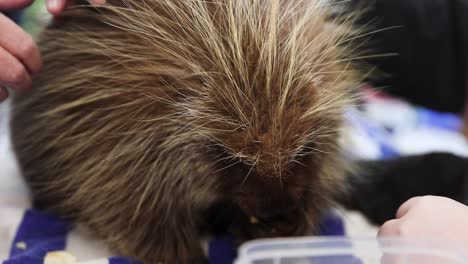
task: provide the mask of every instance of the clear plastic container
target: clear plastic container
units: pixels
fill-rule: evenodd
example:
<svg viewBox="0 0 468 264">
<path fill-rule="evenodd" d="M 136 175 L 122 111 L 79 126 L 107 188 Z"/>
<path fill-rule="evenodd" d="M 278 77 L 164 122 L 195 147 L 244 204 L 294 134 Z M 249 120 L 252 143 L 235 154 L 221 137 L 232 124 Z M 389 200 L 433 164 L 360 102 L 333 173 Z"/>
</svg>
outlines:
<svg viewBox="0 0 468 264">
<path fill-rule="evenodd" d="M 379 240 L 373 239 L 325 238 L 294 238 L 290 239 L 283 239 L 261 240 L 249 242 L 241 246 L 238 258 L 234 264 L 464 264 L 468 263 L 468 259 L 467 252 L 459 251 L 441 244 L 417 241 L 413 241 L 397 239 L 383 239 Z"/>
</svg>

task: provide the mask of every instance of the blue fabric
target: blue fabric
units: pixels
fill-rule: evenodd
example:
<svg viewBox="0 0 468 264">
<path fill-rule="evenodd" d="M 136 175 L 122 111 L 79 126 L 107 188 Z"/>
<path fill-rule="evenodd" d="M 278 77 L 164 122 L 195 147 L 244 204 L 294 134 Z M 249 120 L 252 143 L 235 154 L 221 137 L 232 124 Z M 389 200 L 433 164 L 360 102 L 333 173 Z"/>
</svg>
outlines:
<svg viewBox="0 0 468 264">
<path fill-rule="evenodd" d="M 416 109 L 418 114 L 418 123 L 425 124 L 442 129 L 452 131 L 459 131 L 462 129 L 463 123 L 459 116 L 451 113 L 443 113 L 420 107 Z"/>
<path fill-rule="evenodd" d="M 45 256 L 48 252 L 63 250 L 66 248 L 66 243 L 67 237 L 72 228 L 71 224 L 53 215 L 35 210 L 28 210 L 25 213 L 17 231 L 14 241 L 11 246 L 10 259 L 3 262 L 3 264 L 42 264 Z M 209 263 L 214 264 L 228 264 L 233 262 L 237 256 L 236 246 L 233 240 L 228 236 L 220 236 L 210 241 L 209 246 Z M 320 225 L 321 229 L 320 236 L 341 236 L 345 234 L 344 225 L 340 218 L 333 214 L 327 214 Z M 140 264 L 141 262 L 122 257 L 111 257 L 108 264 Z M 18 247 L 18 243 L 23 243 L 24 247 Z"/>
<path fill-rule="evenodd" d="M 213 239 L 209 244 L 209 256 L 208 256 L 210 264 L 217 264 L 232 263 L 237 256 L 236 248 L 233 240 L 228 236 L 223 236 Z"/>
<path fill-rule="evenodd" d="M 3 262 L 5 264 L 42 264 L 45 256 L 48 252 L 65 249 L 67 236 L 72 227 L 69 223 L 49 214 L 35 210 L 26 211 L 20 224 L 17 230 L 15 238 L 11 246 L 10 255 L 10 259 Z M 20 242 L 25 247 L 19 247 Z"/>
<path fill-rule="evenodd" d="M 320 236 L 344 236 L 345 234 L 345 228 L 342 219 L 335 215 L 335 214 L 330 213 L 326 215 L 325 215 L 320 226 Z"/>
<path fill-rule="evenodd" d="M 142 262 L 137 261 L 126 258 L 118 257 L 113 257 L 109 258 L 109 264 L 142 264 Z"/>
<path fill-rule="evenodd" d="M 12 258 L 3 262 L 3 264 L 43 264 L 44 261 L 42 257 L 23 255 L 18 257 Z"/>
<path fill-rule="evenodd" d="M 73 226 L 69 223 L 51 214 L 38 211 L 39 210 L 27 210 L 24 214 L 23 218 L 17 230 L 15 238 L 11 246 L 10 255 L 10 259 L 3 261 L 2 264 L 43 264 L 45 255 L 49 252 L 64 250 L 66 246 L 67 237 Z M 109 260 L 109 264 L 141 264 L 141 262 L 121 257 L 111 257 Z"/>
<path fill-rule="evenodd" d="M 24 215 L 23 220 L 17 231 L 10 253 L 10 258 L 20 258 L 24 255 L 43 258 L 47 252 L 61 250 L 65 249 L 67 236 L 72 227 L 70 224 L 52 215 L 34 210 L 28 210 Z M 27 251 L 16 246 L 19 243 L 24 243 L 27 247 Z"/>
</svg>

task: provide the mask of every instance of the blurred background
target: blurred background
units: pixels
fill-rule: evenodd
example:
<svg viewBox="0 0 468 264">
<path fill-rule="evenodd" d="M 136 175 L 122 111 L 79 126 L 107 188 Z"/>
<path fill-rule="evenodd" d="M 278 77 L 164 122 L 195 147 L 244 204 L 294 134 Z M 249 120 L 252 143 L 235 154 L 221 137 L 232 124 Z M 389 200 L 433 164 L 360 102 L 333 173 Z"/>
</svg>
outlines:
<svg viewBox="0 0 468 264">
<path fill-rule="evenodd" d="M 24 30 L 31 34 L 31 35 L 36 36 L 39 34 L 40 30 L 47 22 L 50 18 L 50 16 L 46 9 L 45 4 L 45 0 L 35 0 L 32 5 L 24 10 L 20 11 L 21 10 L 5 11 L 4 13 L 15 21 L 22 26 Z"/>
</svg>

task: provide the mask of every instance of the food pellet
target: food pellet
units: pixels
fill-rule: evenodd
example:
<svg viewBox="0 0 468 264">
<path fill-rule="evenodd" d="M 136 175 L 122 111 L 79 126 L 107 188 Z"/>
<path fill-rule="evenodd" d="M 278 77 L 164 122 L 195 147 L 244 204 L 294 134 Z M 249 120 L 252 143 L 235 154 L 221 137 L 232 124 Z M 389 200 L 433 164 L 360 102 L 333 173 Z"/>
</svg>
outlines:
<svg viewBox="0 0 468 264">
<path fill-rule="evenodd" d="M 53 251 L 55 252 L 50 252 L 46 255 L 45 259 L 44 264 L 75 264 L 77 261 L 76 257 L 64 251 Z"/>
<path fill-rule="evenodd" d="M 251 218 L 250 216 L 250 220 L 251 224 L 258 224 L 259 221 L 258 220 L 256 217 L 252 216 Z"/>
<path fill-rule="evenodd" d="M 19 242 L 17 243 L 16 244 L 16 248 L 24 250 L 27 248 L 27 244 L 24 242 Z"/>
</svg>

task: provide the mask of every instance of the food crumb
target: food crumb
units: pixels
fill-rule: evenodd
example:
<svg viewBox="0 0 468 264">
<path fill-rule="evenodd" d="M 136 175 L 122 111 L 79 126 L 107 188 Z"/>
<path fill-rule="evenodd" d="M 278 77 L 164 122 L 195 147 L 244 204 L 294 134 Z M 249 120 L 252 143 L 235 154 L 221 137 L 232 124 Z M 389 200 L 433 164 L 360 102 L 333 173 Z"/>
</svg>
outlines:
<svg viewBox="0 0 468 264">
<path fill-rule="evenodd" d="M 76 257 L 64 251 L 53 251 L 55 252 L 50 252 L 46 255 L 45 259 L 44 264 L 75 264 L 77 261 Z"/>
<path fill-rule="evenodd" d="M 258 220 L 256 217 L 252 216 L 251 218 L 250 216 L 250 223 L 253 224 L 258 224 L 259 221 Z"/>
<path fill-rule="evenodd" d="M 16 248 L 24 250 L 27 248 L 27 244 L 24 242 L 19 242 L 17 243 L 16 244 Z"/>
</svg>

